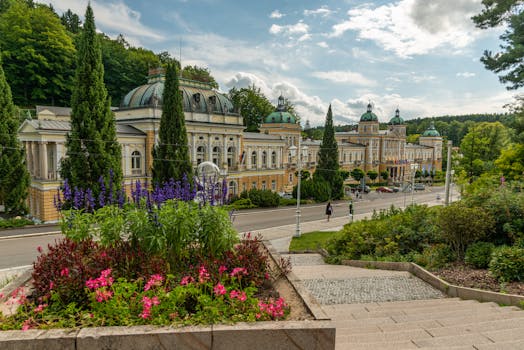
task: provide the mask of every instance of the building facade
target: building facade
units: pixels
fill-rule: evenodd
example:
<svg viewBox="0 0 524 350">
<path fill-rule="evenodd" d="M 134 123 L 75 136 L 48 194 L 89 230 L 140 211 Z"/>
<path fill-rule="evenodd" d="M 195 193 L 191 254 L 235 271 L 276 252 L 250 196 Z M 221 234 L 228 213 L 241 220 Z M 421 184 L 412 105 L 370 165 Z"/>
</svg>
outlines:
<svg viewBox="0 0 524 350">
<path fill-rule="evenodd" d="M 277 192 L 290 192 L 297 181 L 298 157 L 301 156 L 301 167 L 314 173 L 321 141 L 302 139 L 298 148 L 301 131 L 299 120 L 285 110 L 283 96 L 279 98 L 276 110 L 264 119 L 259 133 L 244 132 L 243 117 L 237 113 L 228 98 L 204 83 L 180 79 L 180 90 L 183 96 L 184 111 L 191 159 L 194 167 L 204 161 L 211 161 L 219 167 L 229 186 L 229 194 L 234 195 L 253 188 L 268 189 Z M 398 114 L 391 120 L 389 130 L 379 130 L 377 119 L 368 105 L 368 110 L 361 118 L 357 132 L 336 133 L 341 168 L 348 170 L 360 168 L 366 171 L 373 169 L 379 171 L 386 170 L 399 181 L 410 174 L 410 164 L 418 162 L 421 168 L 441 170 L 442 139 L 434 128 L 421 138 L 418 145 L 407 144 L 403 121 Z M 54 206 L 54 198 L 62 180 L 59 174 L 60 159 L 66 154 L 64 147 L 69 128 L 70 108 L 37 106 L 36 119 L 24 121 L 19 130 L 19 138 L 26 150 L 26 160 L 31 176 L 31 183 L 28 200 L 31 215 L 42 221 L 54 221 L 58 219 L 58 213 Z M 129 187 L 137 181 L 145 181 L 151 178 L 152 150 L 157 141 L 160 124 L 164 78 L 160 71 L 151 71 L 148 83 L 134 89 L 126 95 L 120 107 L 114 111 L 116 121 L 117 137 L 122 147 L 122 164 L 125 186 Z"/>
</svg>

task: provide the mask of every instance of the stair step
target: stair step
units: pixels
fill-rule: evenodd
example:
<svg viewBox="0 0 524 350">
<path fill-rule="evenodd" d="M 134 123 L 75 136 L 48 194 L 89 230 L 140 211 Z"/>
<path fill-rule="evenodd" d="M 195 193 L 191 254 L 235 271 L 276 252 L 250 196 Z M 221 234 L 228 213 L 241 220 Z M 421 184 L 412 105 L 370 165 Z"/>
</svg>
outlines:
<svg viewBox="0 0 524 350">
<path fill-rule="evenodd" d="M 448 348 L 454 346 L 469 346 L 473 345 L 476 346 L 480 344 L 491 344 L 493 343 L 490 339 L 483 335 L 478 333 L 474 333 L 472 334 L 466 334 L 458 336 L 450 336 L 434 338 L 424 339 L 417 339 L 413 341 L 417 346 L 422 348 L 427 347 L 429 348 L 434 347 L 439 347 Z"/>
<path fill-rule="evenodd" d="M 524 341 L 517 341 L 513 342 L 499 342 L 492 344 L 484 344 L 478 345 L 477 344 L 476 349 L 481 350 L 520 350 L 524 349 Z"/>
<path fill-rule="evenodd" d="M 483 334 L 488 331 L 507 330 L 518 329 L 519 332 L 524 334 L 524 314 L 523 317 L 519 319 L 508 319 L 496 320 L 471 324 L 450 326 L 451 327 L 442 327 L 426 328 L 429 333 L 434 337 L 457 335 L 465 334 L 473 332 L 482 332 Z M 494 340 L 491 336 L 490 339 Z"/>
</svg>

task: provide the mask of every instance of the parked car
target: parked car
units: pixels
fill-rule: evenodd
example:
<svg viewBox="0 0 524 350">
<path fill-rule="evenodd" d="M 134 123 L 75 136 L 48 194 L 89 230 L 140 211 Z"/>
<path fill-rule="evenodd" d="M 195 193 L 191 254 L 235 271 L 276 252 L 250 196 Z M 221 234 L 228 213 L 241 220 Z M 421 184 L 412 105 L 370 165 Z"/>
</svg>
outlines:
<svg viewBox="0 0 524 350">
<path fill-rule="evenodd" d="M 394 191 L 392 192 L 398 192 L 402 189 L 400 187 L 396 186 L 390 188 Z"/>
<path fill-rule="evenodd" d="M 351 188 L 351 192 L 353 193 L 360 192 L 369 193 L 370 191 L 370 187 L 367 185 L 363 186 L 365 187 L 363 189 L 362 186 L 359 185 L 359 186 Z"/>
<path fill-rule="evenodd" d="M 376 192 L 389 193 L 393 193 L 394 191 L 394 190 L 388 187 L 382 186 L 377 188 L 376 187 Z"/>
<path fill-rule="evenodd" d="M 421 183 L 415 183 L 414 186 L 414 190 L 417 191 L 421 191 L 425 190 L 425 185 Z"/>
</svg>

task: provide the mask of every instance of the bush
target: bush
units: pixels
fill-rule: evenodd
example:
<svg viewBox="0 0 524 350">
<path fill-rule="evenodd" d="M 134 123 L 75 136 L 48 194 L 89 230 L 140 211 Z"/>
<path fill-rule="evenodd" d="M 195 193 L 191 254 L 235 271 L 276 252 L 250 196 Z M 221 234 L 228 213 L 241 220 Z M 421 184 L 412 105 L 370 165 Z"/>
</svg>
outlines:
<svg viewBox="0 0 524 350">
<path fill-rule="evenodd" d="M 487 242 L 477 242 L 470 245 L 467 249 L 465 255 L 465 262 L 473 267 L 483 269 L 488 267 L 491 259 L 491 254 L 495 246 L 493 243 Z"/>
<path fill-rule="evenodd" d="M 35 224 L 31 220 L 24 218 L 14 218 L 4 219 L 0 218 L 0 229 L 14 228 L 21 227 L 28 225 L 32 225 Z"/>
<path fill-rule="evenodd" d="M 248 191 L 244 191 L 240 194 L 240 198 L 246 198 L 250 199 L 253 204 L 258 207 L 276 207 L 279 205 L 280 197 L 278 194 L 270 190 L 264 190 L 252 189 Z"/>
<path fill-rule="evenodd" d="M 424 249 L 422 253 L 415 256 L 414 258 L 414 262 L 420 265 L 432 270 L 441 268 L 450 262 L 454 260 L 455 257 L 451 249 L 448 245 L 440 243 L 432 245 Z"/>
<path fill-rule="evenodd" d="M 489 264 L 489 270 L 493 276 L 503 282 L 518 281 L 524 281 L 524 249 L 517 247 L 509 247 L 505 246 L 496 249 L 493 251 L 491 260 Z"/>
<path fill-rule="evenodd" d="M 301 183 L 301 199 L 312 199 L 318 202 L 325 202 L 331 199 L 332 193 L 331 187 L 328 182 L 321 179 L 315 178 L 317 179 L 310 179 Z M 297 194 L 297 190 L 296 185 L 293 190 L 293 197 L 296 198 Z"/>
<path fill-rule="evenodd" d="M 252 203 L 251 199 L 247 198 L 244 198 L 240 199 L 240 198 L 232 202 L 231 201 L 230 207 L 237 210 L 244 209 L 256 208 L 256 205 Z"/>
<path fill-rule="evenodd" d="M 33 264 L 33 271 L 32 276 L 34 280 L 33 285 L 35 290 L 34 297 L 49 298 L 52 290 L 62 303 L 76 302 L 78 306 L 88 301 L 85 289 L 85 281 L 99 275 L 103 269 L 112 268 L 117 277 L 135 278 L 148 276 L 157 273 L 165 273 L 166 263 L 158 257 L 145 255 L 138 247 L 132 247 L 128 242 L 121 242 L 111 247 L 106 248 L 100 247 L 98 243 L 91 240 L 76 242 L 64 237 L 53 245 L 48 245 L 48 251 L 41 254 Z M 42 248 L 37 249 L 42 253 Z"/>
</svg>

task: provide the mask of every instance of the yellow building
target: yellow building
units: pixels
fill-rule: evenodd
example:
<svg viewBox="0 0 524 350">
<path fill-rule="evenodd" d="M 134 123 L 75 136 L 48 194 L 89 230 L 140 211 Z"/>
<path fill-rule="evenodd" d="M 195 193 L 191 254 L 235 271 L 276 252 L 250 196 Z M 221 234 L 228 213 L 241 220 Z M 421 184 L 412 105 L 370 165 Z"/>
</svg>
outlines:
<svg viewBox="0 0 524 350">
<path fill-rule="evenodd" d="M 211 161 L 221 169 L 221 175 L 227 178 L 230 195 L 254 188 L 271 190 L 277 192 L 290 192 L 297 181 L 295 174 L 300 154 L 303 169 L 314 172 L 321 141 L 301 140 L 301 150 L 297 152 L 300 129 L 299 121 L 285 110 L 283 97 L 279 97 L 277 110 L 264 119 L 259 133 L 244 132 L 243 119 L 234 109 L 230 100 L 224 95 L 211 88 L 208 84 L 180 79 L 180 90 L 183 95 L 183 103 L 191 160 L 194 167 L 204 161 Z M 378 130 L 378 121 L 369 107 L 361 119 L 358 132 L 336 133 L 341 168 L 349 170 L 359 167 L 366 171 L 372 169 L 389 171 L 400 179 L 405 176 L 410 163 L 417 162 L 432 169 L 441 167 L 442 140 L 435 130 L 420 139 L 420 145 L 405 144 L 405 127 L 397 112 L 398 122 L 391 123 L 389 131 Z M 37 119 L 24 121 L 19 130 L 19 138 L 26 150 L 27 163 L 31 176 L 31 183 L 28 200 L 31 215 L 43 221 L 54 221 L 59 218 L 53 201 L 62 180 L 59 175 L 60 160 L 66 153 L 64 148 L 66 136 L 70 129 L 70 108 L 42 106 L 37 106 Z M 160 124 L 164 78 L 160 71 L 152 70 L 148 83 L 134 89 L 125 96 L 121 106 L 114 110 L 118 140 L 122 146 L 122 166 L 125 186 L 129 186 L 137 180 L 144 181 L 151 178 L 152 148 L 158 141 L 158 132 Z"/>
</svg>

